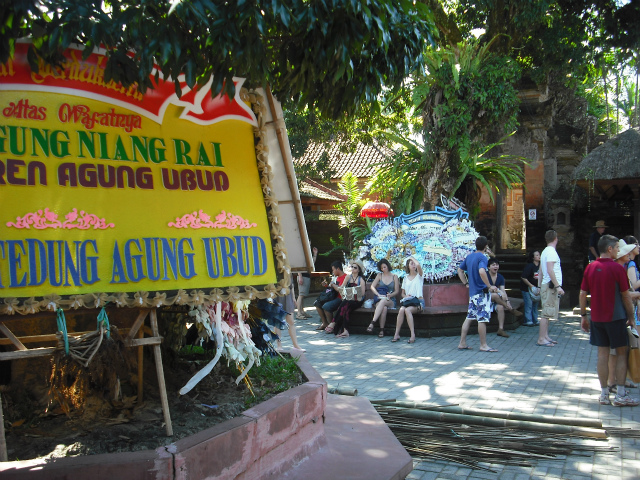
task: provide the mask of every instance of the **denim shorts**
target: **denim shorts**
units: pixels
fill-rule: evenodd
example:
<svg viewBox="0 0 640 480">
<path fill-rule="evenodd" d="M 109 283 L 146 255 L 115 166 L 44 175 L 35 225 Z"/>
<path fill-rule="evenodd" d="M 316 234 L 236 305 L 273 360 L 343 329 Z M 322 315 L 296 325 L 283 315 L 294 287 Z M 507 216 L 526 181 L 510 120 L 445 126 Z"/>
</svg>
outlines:
<svg viewBox="0 0 640 480">
<path fill-rule="evenodd" d="M 322 309 L 329 312 L 335 312 L 338 308 L 342 301 L 343 300 L 339 297 L 335 299 L 327 302 L 322 305 Z"/>
</svg>

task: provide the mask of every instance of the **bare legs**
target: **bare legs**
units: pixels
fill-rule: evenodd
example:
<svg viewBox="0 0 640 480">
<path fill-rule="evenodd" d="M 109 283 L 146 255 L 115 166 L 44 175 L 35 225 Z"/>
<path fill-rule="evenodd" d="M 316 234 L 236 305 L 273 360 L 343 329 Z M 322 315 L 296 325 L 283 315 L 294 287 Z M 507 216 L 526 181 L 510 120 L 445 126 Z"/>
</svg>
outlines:
<svg viewBox="0 0 640 480">
<path fill-rule="evenodd" d="M 537 341 L 538 345 L 546 345 L 553 344 L 557 343 L 549 337 L 548 333 L 549 323 L 549 318 L 542 316 L 540 319 L 539 332 L 539 336 Z"/>
<path fill-rule="evenodd" d="M 318 328 L 319 330 L 324 329 L 331 323 L 332 319 L 332 313 L 327 311 L 320 307 L 316 306 L 316 310 L 322 322 L 321 327 Z"/>
<path fill-rule="evenodd" d="M 496 310 L 499 326 L 499 331 L 497 332 L 503 332 L 504 323 L 505 317 L 504 307 L 501 305 L 496 305 Z"/>
<path fill-rule="evenodd" d="M 622 347 L 616 348 L 616 354 L 611 356 L 609 347 L 598 347 L 598 361 L 597 365 L 598 369 L 598 375 L 602 389 L 606 386 L 621 385 L 625 385 L 627 376 L 627 347 Z M 600 371 L 601 365 L 601 354 L 605 357 L 605 353 L 600 349 L 606 350 L 606 373 L 605 384 L 603 385 Z"/>
<path fill-rule="evenodd" d="M 379 336 L 382 337 L 384 334 L 384 326 L 386 322 L 386 318 L 388 310 L 388 308 L 393 306 L 393 301 L 388 299 L 382 299 L 377 303 L 373 318 L 367 330 L 367 331 L 372 333 L 375 322 L 380 318 L 380 332 Z"/>
<path fill-rule="evenodd" d="M 405 314 L 407 319 L 407 323 L 410 329 L 411 336 L 410 337 L 409 343 L 414 343 L 415 339 L 414 323 L 413 314 L 417 311 L 417 307 L 401 307 L 398 312 L 395 334 L 394 335 L 393 341 L 396 342 L 400 339 L 400 331 L 404 320 Z"/>
<path fill-rule="evenodd" d="M 480 342 L 480 351 L 489 351 L 494 350 L 488 346 L 486 338 L 486 322 L 478 322 L 478 331 Z M 462 326 L 461 331 L 461 335 L 460 342 L 458 348 L 461 349 L 467 349 L 468 347 L 466 341 L 466 339 L 471 322 L 475 321 L 475 319 L 466 318 Z"/>
<path fill-rule="evenodd" d="M 305 313 L 303 305 L 305 295 L 303 295 L 299 294 L 297 299 L 296 302 L 297 314 L 297 318 L 301 319 L 304 318 L 311 318 Z"/>
<path fill-rule="evenodd" d="M 297 342 L 296 330 L 294 320 L 292 314 L 287 314 L 286 319 L 289 329 L 288 329 L 292 344 L 295 349 L 301 349 Z M 280 339 L 277 342 L 277 346 L 279 349 L 282 347 Z M 281 330 L 276 328 L 275 331 L 278 336 L 280 336 Z"/>
</svg>

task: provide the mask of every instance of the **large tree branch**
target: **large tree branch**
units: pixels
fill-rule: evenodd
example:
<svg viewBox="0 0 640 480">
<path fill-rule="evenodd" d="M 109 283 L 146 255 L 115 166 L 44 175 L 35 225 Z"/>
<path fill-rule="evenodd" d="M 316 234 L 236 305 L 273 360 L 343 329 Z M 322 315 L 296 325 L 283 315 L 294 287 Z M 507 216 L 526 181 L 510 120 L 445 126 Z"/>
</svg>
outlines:
<svg viewBox="0 0 640 480">
<path fill-rule="evenodd" d="M 439 43 L 454 46 L 463 40 L 462 35 L 456 23 L 444 10 L 442 5 L 439 0 L 418 0 L 422 3 L 428 6 L 433 13 L 436 27 L 441 36 Z"/>
</svg>

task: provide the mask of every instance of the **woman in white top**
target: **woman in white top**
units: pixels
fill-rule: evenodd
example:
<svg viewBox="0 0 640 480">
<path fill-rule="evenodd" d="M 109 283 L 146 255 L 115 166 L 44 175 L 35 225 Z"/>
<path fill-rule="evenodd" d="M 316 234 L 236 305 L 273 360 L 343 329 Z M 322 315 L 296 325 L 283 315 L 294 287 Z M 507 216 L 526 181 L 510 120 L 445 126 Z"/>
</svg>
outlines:
<svg viewBox="0 0 640 480">
<path fill-rule="evenodd" d="M 405 268 L 407 275 L 403 278 L 402 285 L 400 307 L 397 318 L 395 334 L 392 342 L 397 342 L 400 338 L 400 331 L 406 315 L 411 335 L 407 343 L 411 344 L 415 342 L 415 336 L 413 314 L 418 312 L 424 307 L 423 290 L 423 272 L 420 263 L 412 256 L 406 260 Z M 416 298 L 420 301 L 420 306 L 402 306 L 404 302 L 412 298 Z"/>
</svg>

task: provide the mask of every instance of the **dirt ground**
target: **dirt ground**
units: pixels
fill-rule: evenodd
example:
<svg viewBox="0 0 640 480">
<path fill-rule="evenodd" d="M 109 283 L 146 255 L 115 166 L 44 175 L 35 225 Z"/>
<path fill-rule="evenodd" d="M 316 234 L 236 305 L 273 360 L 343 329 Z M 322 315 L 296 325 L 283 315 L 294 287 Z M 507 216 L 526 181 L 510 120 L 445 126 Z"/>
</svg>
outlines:
<svg viewBox="0 0 640 480">
<path fill-rule="evenodd" d="M 95 393 L 86 398 L 83 408 L 74 410 L 67 414 L 55 403 L 47 408 L 44 392 L 48 388 L 42 384 L 39 388 L 40 396 L 33 394 L 39 389 L 29 388 L 4 387 L 1 391 L 7 449 L 10 461 L 44 458 L 51 458 L 154 449 L 203 430 L 234 417 L 250 407 L 252 402 L 263 401 L 274 395 L 273 390 L 264 380 L 252 378 L 253 390 L 258 400 L 253 400 L 245 384 L 236 385 L 232 371 L 226 367 L 226 360 L 222 359 L 211 374 L 206 377 L 188 394 L 182 396 L 177 392 L 208 361 L 176 358 L 164 362 L 165 376 L 173 433 L 172 437 L 167 438 L 153 361 L 151 357 L 145 363 L 143 403 L 136 403 L 137 381 L 135 374 L 121 385 L 122 393 L 117 400 L 106 400 Z M 290 388 L 302 382 L 302 375 L 299 383 L 291 384 Z"/>
</svg>

